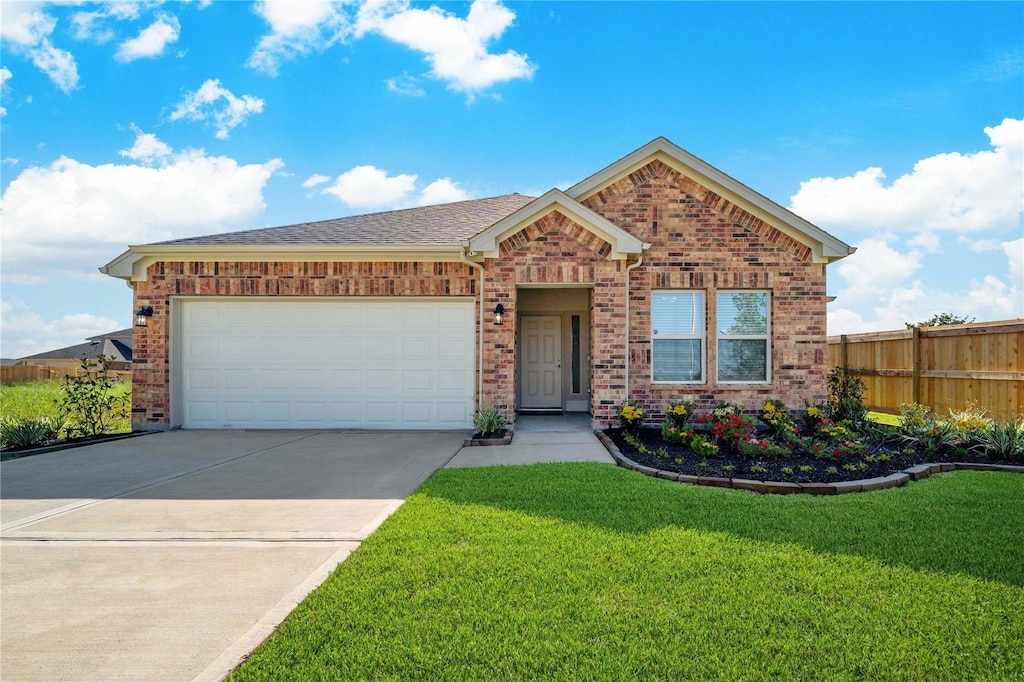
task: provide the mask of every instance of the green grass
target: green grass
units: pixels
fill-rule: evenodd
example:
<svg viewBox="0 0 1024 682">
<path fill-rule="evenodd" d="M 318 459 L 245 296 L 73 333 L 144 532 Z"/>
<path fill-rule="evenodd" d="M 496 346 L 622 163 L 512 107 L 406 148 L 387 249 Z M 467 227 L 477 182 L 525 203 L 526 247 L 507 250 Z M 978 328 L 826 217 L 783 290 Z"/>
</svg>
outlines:
<svg viewBox="0 0 1024 682">
<path fill-rule="evenodd" d="M 867 417 L 873 421 L 892 426 L 900 426 L 900 415 L 897 415 L 879 412 L 868 412 Z"/>
<path fill-rule="evenodd" d="M 61 381 L 37 381 L 6 385 L 0 385 L 0 416 L 13 419 L 25 419 L 45 416 L 56 417 L 58 413 L 56 402 L 60 395 Z M 131 432 L 130 419 L 125 419 L 115 425 L 114 433 Z M 119 395 L 126 393 L 131 389 L 130 383 L 119 383 L 115 389 Z"/>
<path fill-rule="evenodd" d="M 427 679 L 841 679 L 1022 679 L 1024 673 L 1024 476 L 987 472 L 947 473 L 894 490 L 834 497 L 758 496 L 740 491 L 680 485 L 597 463 L 440 470 L 292 613 L 272 637 L 230 678 L 236 680 Z"/>
</svg>

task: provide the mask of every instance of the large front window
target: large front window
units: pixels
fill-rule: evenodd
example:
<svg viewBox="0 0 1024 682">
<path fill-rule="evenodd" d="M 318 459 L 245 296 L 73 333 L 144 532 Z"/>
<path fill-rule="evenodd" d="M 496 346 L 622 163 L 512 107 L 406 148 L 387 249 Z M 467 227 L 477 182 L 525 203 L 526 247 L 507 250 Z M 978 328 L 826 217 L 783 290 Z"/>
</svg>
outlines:
<svg viewBox="0 0 1024 682">
<path fill-rule="evenodd" d="M 717 297 L 717 381 L 724 383 L 760 383 L 769 381 L 770 376 L 769 315 L 769 298 L 767 292 L 747 291 L 721 291 Z"/>
<path fill-rule="evenodd" d="M 652 351 L 653 381 L 663 383 L 696 383 L 704 381 L 704 352 L 705 316 L 704 293 L 700 291 L 664 291 L 652 293 Z"/>
</svg>

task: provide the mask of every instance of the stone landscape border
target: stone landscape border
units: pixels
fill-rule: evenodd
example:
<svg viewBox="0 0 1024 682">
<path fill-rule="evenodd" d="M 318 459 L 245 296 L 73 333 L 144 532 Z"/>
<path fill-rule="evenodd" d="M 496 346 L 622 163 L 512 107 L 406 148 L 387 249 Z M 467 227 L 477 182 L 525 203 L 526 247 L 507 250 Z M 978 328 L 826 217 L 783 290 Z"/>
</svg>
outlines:
<svg viewBox="0 0 1024 682">
<path fill-rule="evenodd" d="M 653 477 L 689 484 L 746 490 L 762 494 L 797 494 L 830 495 L 880 490 L 902 486 L 911 480 L 919 480 L 936 473 L 955 470 L 1000 471 L 1024 474 L 1024 466 L 961 462 L 929 463 L 912 466 L 889 476 L 831 483 L 816 482 L 808 483 L 797 483 L 705 476 L 695 476 L 657 469 L 639 464 L 624 455 L 603 430 L 594 430 L 597 436 L 619 466 Z"/>
</svg>

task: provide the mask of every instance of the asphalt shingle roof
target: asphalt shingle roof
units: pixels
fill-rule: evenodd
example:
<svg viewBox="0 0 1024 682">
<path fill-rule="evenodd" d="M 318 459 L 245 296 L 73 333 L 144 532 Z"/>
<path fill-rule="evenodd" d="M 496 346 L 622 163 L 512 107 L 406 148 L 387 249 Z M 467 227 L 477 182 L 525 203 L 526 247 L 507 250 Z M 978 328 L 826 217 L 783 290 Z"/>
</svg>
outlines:
<svg viewBox="0 0 1024 682">
<path fill-rule="evenodd" d="M 106 355 L 116 361 L 131 361 L 133 356 L 131 329 L 129 329 L 89 338 L 89 342 L 28 356 L 22 359 L 42 360 L 47 359 L 94 359 L 100 354 Z"/>
<path fill-rule="evenodd" d="M 158 245 L 331 245 L 404 246 L 457 244 L 468 239 L 529 203 L 535 198 L 514 193 L 495 197 L 346 217 L 285 226 L 232 232 L 159 242 Z"/>
</svg>

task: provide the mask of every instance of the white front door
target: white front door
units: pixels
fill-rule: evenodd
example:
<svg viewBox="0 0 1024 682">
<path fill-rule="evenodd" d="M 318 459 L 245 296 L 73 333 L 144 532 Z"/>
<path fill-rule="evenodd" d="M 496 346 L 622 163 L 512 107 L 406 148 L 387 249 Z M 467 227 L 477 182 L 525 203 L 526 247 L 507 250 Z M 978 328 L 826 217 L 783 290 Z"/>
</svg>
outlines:
<svg viewBox="0 0 1024 682">
<path fill-rule="evenodd" d="M 521 345 L 522 409 L 562 409 L 561 345 L 561 316 L 522 316 L 521 320 L 522 330 Z"/>
</svg>

